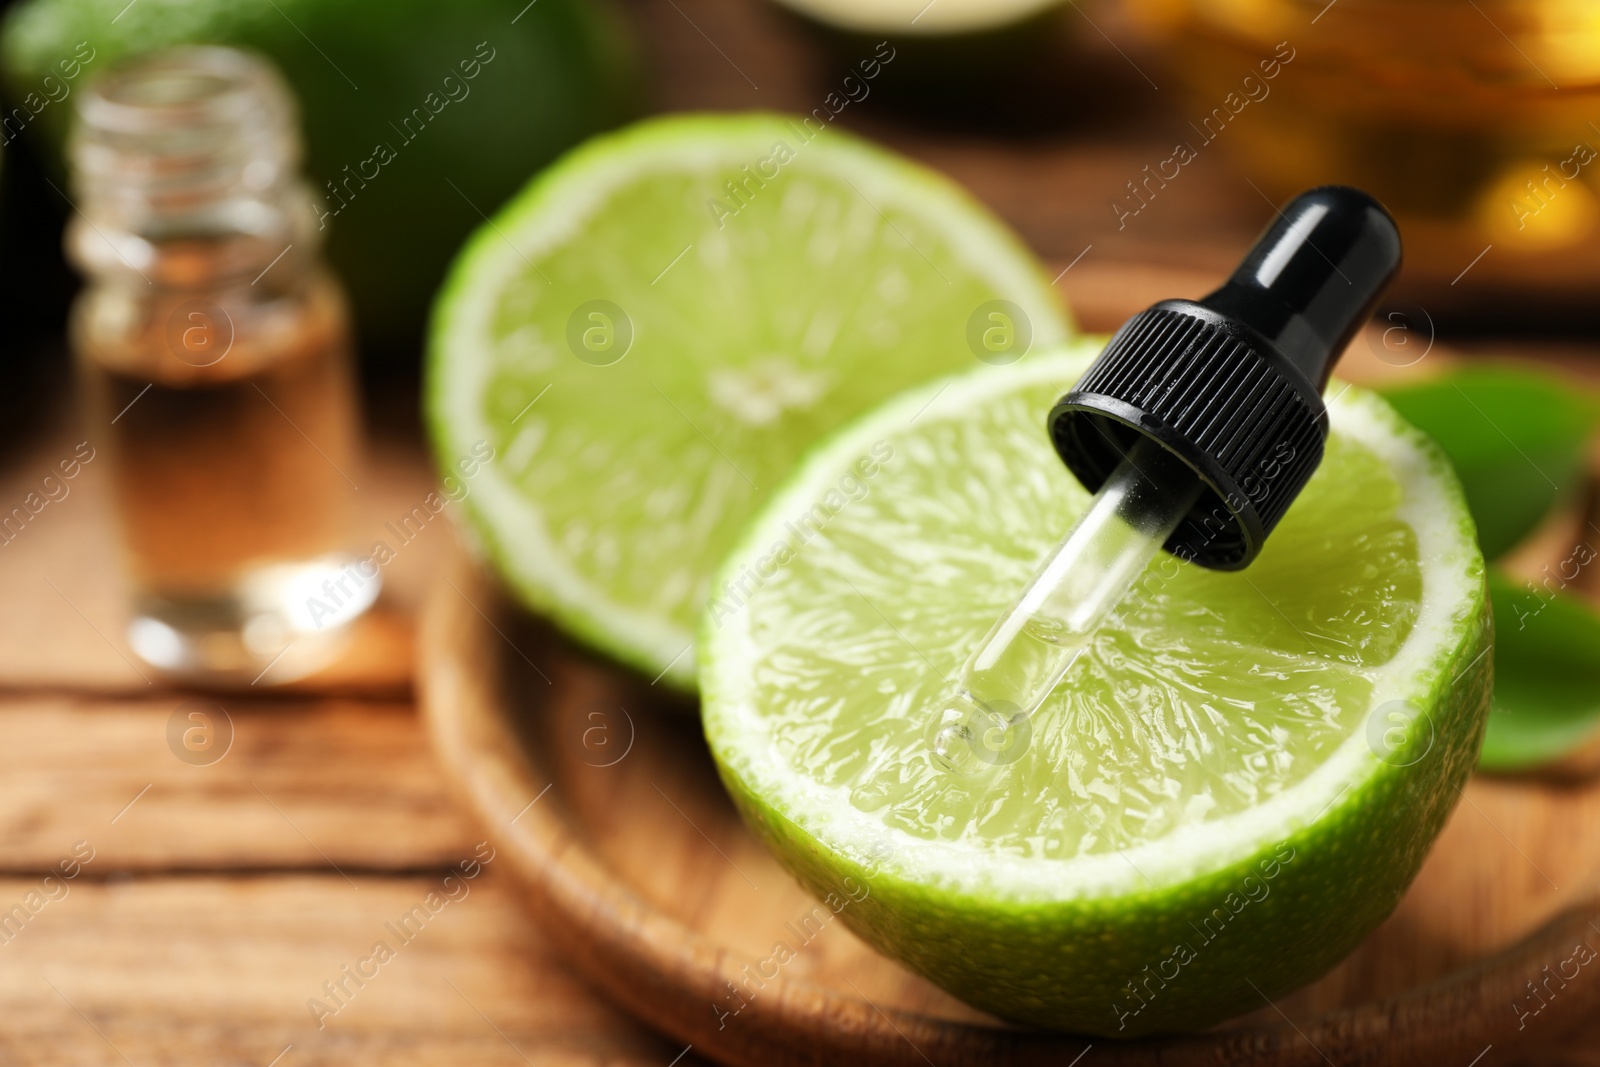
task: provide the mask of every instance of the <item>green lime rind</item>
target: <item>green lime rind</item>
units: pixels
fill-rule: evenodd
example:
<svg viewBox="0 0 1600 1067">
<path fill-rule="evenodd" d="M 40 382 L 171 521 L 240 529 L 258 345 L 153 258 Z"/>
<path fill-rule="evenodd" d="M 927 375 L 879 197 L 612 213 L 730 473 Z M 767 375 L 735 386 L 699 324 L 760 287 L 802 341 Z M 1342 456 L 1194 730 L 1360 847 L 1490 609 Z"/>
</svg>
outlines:
<svg viewBox="0 0 1600 1067">
<path fill-rule="evenodd" d="M 508 291 L 536 305 L 540 289 L 521 278 L 553 247 L 542 269 L 561 286 L 565 269 L 586 258 L 625 265 L 624 292 L 582 292 L 630 304 L 639 341 L 620 370 L 636 377 L 629 383 L 607 367 L 569 360 L 550 373 L 564 379 L 526 420 L 544 419 L 560 433 L 582 433 L 616 451 L 630 427 L 654 420 L 652 387 L 674 406 L 658 416 L 687 435 L 691 424 L 717 453 L 692 438 L 684 455 L 656 446 L 640 463 L 675 459 L 691 489 L 721 472 L 737 489 L 691 557 L 665 561 L 653 591 L 638 580 L 629 588 L 617 570 L 575 563 L 550 515 L 585 516 L 582 484 L 559 500 L 535 499 L 492 462 L 474 479 L 465 509 L 480 545 L 521 600 L 581 640 L 681 692 L 695 689 L 694 630 L 705 598 L 684 594 L 681 610 L 654 607 L 648 598 L 685 577 L 665 564 L 682 564 L 703 592 L 715 562 L 778 480 L 815 439 L 895 391 L 975 361 L 962 338 L 951 335 L 941 350 L 922 355 L 913 375 L 903 352 L 883 367 L 861 363 L 865 340 L 847 337 L 842 358 L 830 348 L 822 365 L 853 368 L 823 399 L 764 436 L 740 429 L 749 457 L 705 421 L 707 384 L 684 386 L 692 369 L 647 362 L 646 345 L 683 345 L 673 329 L 706 309 L 676 307 L 676 315 L 645 322 L 631 303 L 660 299 L 651 277 L 678 247 L 638 254 L 614 241 L 581 240 L 586 228 L 606 226 L 608 199 L 660 173 L 673 178 L 723 175 L 770 154 L 776 138 L 794 141 L 797 119 L 760 113 L 737 115 L 684 115 L 651 120 L 583 144 L 535 179 L 466 243 L 436 301 L 425 367 L 425 410 L 435 455 L 444 469 L 498 432 L 489 409 L 504 399 L 495 395 L 495 334 L 510 316 L 497 302 Z M 909 289 L 899 322 L 921 322 L 952 315 L 949 292 L 981 292 L 1018 303 L 1030 315 L 1035 348 L 1056 344 L 1072 333 L 1046 278 L 1017 238 L 960 188 L 934 173 L 830 127 L 801 149 L 778 180 L 807 175 L 820 184 L 849 182 L 865 201 L 854 207 L 901 230 L 913 219 L 944 254 L 937 264 L 884 236 L 872 255 L 883 261 L 894 255 L 953 284 Z M 626 558 L 664 542 L 662 523 L 603 527 L 613 500 L 595 499 L 592 520 Z M 807 270 L 804 248 L 794 248 L 792 269 L 809 285 L 837 287 L 821 295 L 855 308 L 867 295 L 854 277 Z M 734 307 L 728 314 L 779 317 L 798 296 L 780 289 L 757 293 L 758 308 Z M 643 217 L 623 240 L 655 241 L 683 220 Z M 747 370 L 750 351 L 697 353 L 699 371 L 715 372 L 718 359 Z M 763 192 L 749 212 L 725 221 L 728 228 L 749 227 L 780 199 Z M 701 288 L 679 290 L 679 301 L 715 302 L 720 275 L 712 273 Z M 701 464 L 756 470 L 749 494 L 733 474 Z M 596 391 L 587 396 L 615 395 L 603 410 L 573 386 Z M 661 286 L 685 285 L 686 263 Z M 536 397 L 540 382 L 529 374 L 526 400 Z"/>
<path fill-rule="evenodd" d="M 727 625 L 704 622 L 703 724 L 722 779 L 747 821 L 807 890 L 853 901 L 839 914 L 863 939 L 975 1006 L 1011 1020 L 1083 1033 L 1124 1038 L 1195 1030 L 1255 1007 L 1325 972 L 1392 911 L 1422 863 L 1475 764 L 1490 703 L 1493 623 L 1485 590 L 1485 572 L 1462 491 L 1441 451 L 1373 395 L 1350 387 L 1329 404 L 1335 433 L 1358 429 L 1399 472 L 1409 495 L 1402 513 L 1421 530 L 1426 562 L 1421 613 L 1381 690 L 1426 712 L 1379 747 L 1359 728 L 1315 771 L 1283 793 L 1207 832 L 1191 829 L 1182 841 L 1159 840 L 1110 855 L 1064 860 L 1020 860 L 923 840 L 838 810 L 797 782 L 754 724 L 760 712 L 744 703 L 751 665 L 741 657 L 739 614 Z M 785 517 L 806 509 L 875 439 L 895 440 L 913 418 L 970 408 L 1025 381 L 1055 381 L 1063 390 L 1082 372 L 1092 354 L 1086 347 L 1068 355 L 957 378 L 897 399 L 839 433 L 813 453 L 755 521 L 723 570 L 732 577 L 766 549 Z"/>
</svg>

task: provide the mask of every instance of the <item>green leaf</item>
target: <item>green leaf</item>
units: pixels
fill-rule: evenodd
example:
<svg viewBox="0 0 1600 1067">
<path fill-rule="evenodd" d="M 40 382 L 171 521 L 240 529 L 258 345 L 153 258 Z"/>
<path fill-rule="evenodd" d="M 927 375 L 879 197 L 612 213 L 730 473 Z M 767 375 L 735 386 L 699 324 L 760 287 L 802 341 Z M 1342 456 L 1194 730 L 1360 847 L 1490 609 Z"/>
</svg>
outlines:
<svg viewBox="0 0 1600 1067">
<path fill-rule="evenodd" d="M 1548 583 L 1522 583 L 1491 570 L 1489 580 L 1496 630 L 1494 658 L 1495 678 L 1493 702 L 1479 764 L 1481 769 L 1496 771 L 1522 770 L 1556 759 L 1581 746 L 1600 729 L 1600 614 L 1576 597 L 1552 591 L 1584 565 L 1596 565 L 1596 549 L 1587 543 L 1577 546 L 1562 564 L 1552 566 Z"/>
<path fill-rule="evenodd" d="M 1482 366 L 1461 368 L 1422 382 L 1381 389 L 1385 396 L 1406 419 L 1432 436 L 1450 457 L 1462 481 L 1485 556 L 1492 560 L 1506 553 L 1538 526 L 1564 493 L 1575 491 L 1581 480 L 1587 442 L 1600 416 L 1600 402 L 1570 382 L 1514 368 Z"/>
</svg>

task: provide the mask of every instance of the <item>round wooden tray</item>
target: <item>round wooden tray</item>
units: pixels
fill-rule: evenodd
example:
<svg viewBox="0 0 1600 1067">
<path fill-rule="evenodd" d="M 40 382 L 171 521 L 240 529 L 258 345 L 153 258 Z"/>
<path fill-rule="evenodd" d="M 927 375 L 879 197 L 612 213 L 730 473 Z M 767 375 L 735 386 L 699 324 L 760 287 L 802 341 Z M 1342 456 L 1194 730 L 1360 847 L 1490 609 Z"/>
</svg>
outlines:
<svg viewBox="0 0 1600 1067">
<path fill-rule="evenodd" d="M 438 578 L 425 611 L 420 642 L 420 698 L 444 770 L 515 869 L 535 918 L 581 974 L 637 1016 L 714 1061 L 763 1067 L 828 1064 L 946 1067 L 1077 1063 L 1090 1044 L 1081 1038 L 1012 1028 L 963 1005 L 865 946 L 838 921 L 810 930 L 800 925 L 815 905 L 739 823 L 717 780 L 690 703 L 577 650 L 511 604 L 493 579 L 459 554 Z M 1414 1063 L 1463 1067 L 1551 1059 L 1537 1050 L 1569 1041 L 1574 1025 L 1600 1009 L 1600 961 L 1581 963 L 1583 944 L 1600 948 L 1600 905 L 1591 886 L 1600 819 L 1600 784 L 1480 779 L 1472 784 L 1417 881 L 1396 913 L 1348 960 L 1312 986 L 1204 1034 L 1152 1042 L 1094 1041 L 1083 1065 Z M 732 987 L 756 988 L 746 975 L 775 972 L 752 997 L 739 998 Z M 779 941 L 797 951 L 781 968 L 772 964 Z"/>
</svg>

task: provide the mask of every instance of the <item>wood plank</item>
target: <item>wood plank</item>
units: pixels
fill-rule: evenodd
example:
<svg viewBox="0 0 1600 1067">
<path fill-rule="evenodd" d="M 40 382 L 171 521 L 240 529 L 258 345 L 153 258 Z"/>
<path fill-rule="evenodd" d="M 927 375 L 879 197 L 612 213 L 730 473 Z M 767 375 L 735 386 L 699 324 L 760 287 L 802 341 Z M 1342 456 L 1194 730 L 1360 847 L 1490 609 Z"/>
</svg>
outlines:
<svg viewBox="0 0 1600 1067">
<path fill-rule="evenodd" d="M 654 1036 L 596 998 L 552 958 L 544 938 L 525 917 L 494 859 L 474 879 L 444 884 L 441 876 L 344 880 L 336 875 L 158 878 L 111 883 L 88 880 L 97 860 L 1 942 L 0 993 L 0 1063 L 161 1065 L 228 1064 L 287 1067 L 330 1065 L 634 1065 L 664 1067 L 683 1049 Z M 39 888 L 38 879 L 0 879 L 0 909 L 8 909 Z M 360 966 L 371 977 L 357 985 L 343 971 L 371 958 L 378 941 L 393 950 L 389 962 Z M 347 992 L 330 997 L 322 983 L 343 981 Z M 307 1004 L 315 997 L 327 1011 L 315 1013 Z M 428 894 L 445 903 L 429 912 Z M 683 1067 L 698 1062 L 692 1053 L 677 1062 Z M 473 857 L 470 844 L 457 858 Z"/>
<path fill-rule="evenodd" d="M 43 870 L 83 839 L 97 850 L 96 871 L 239 870 L 280 868 L 414 870 L 451 861 L 469 843 L 473 830 L 450 801 L 414 713 L 407 705 L 335 700 L 212 697 L 174 693 L 138 700 L 45 695 L 0 700 L 0 823 L 0 871 Z M 192 711 L 210 717 L 220 746 L 230 720 L 234 737 L 220 758 L 207 762 L 219 749 L 191 753 L 182 745 L 181 730 L 208 723 L 187 718 Z M 180 719 L 177 742 L 169 745 L 169 721 Z"/>
</svg>

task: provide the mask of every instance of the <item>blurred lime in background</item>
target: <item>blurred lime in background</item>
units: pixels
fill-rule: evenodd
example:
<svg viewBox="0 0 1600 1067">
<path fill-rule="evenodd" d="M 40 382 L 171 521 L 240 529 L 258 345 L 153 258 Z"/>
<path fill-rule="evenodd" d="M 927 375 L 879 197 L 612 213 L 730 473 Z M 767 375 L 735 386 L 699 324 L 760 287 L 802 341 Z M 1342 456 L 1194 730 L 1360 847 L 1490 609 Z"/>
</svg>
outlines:
<svg viewBox="0 0 1600 1067">
<path fill-rule="evenodd" d="M 404 348 L 417 342 L 429 300 L 462 239 L 535 171 L 578 140 L 629 117 L 638 93 L 634 59 L 627 36 L 606 5 L 587 0 L 455 0 L 447 4 L 416 0 L 285 0 L 247 4 L 210 0 L 33 0 L 12 8 L 0 39 L 9 110 L 7 139 L 16 134 L 18 106 L 33 118 L 24 123 L 58 150 L 72 111 L 67 95 L 126 56 L 181 43 L 229 44 L 262 52 L 280 67 L 300 100 L 313 185 L 327 203 L 328 254 L 351 291 L 359 327 L 368 346 Z"/>
</svg>

